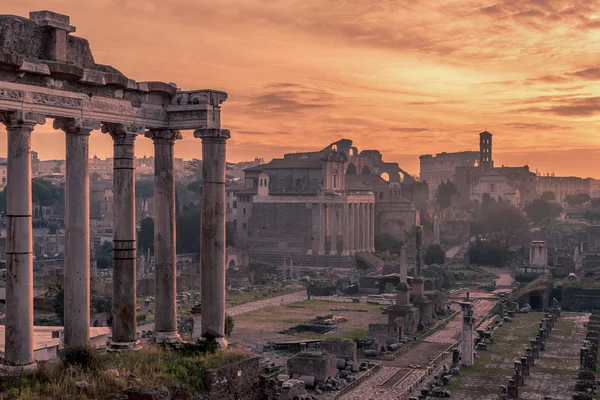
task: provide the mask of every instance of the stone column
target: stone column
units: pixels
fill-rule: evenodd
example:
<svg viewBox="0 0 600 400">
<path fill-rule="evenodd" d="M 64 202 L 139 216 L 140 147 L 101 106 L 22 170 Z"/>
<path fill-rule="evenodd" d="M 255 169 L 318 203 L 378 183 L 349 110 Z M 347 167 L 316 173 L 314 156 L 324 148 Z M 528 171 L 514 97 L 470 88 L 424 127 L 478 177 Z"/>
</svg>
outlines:
<svg viewBox="0 0 600 400">
<path fill-rule="evenodd" d="M 53 128 L 63 130 L 66 134 L 66 155 L 65 212 L 65 243 L 64 276 L 65 281 L 64 300 L 64 346 L 88 345 L 90 340 L 90 236 L 89 227 L 90 223 L 89 198 L 89 137 L 91 130 L 100 129 L 100 122 L 87 120 L 58 118 L 54 120 Z"/>
<path fill-rule="evenodd" d="M 226 200 L 225 195 L 226 151 L 226 140 L 230 138 L 229 130 L 208 128 L 195 130 L 194 137 L 202 139 L 202 159 L 203 193 L 201 237 L 202 242 L 201 267 L 202 271 L 201 292 L 202 316 L 202 337 L 214 337 L 221 347 L 227 347 L 225 333 L 226 257 Z"/>
<path fill-rule="evenodd" d="M 174 142 L 182 137 L 178 130 L 148 130 L 145 135 L 153 140 L 155 153 L 154 195 L 155 207 L 154 230 L 155 302 L 155 326 L 154 337 L 157 343 L 174 343 L 181 340 L 177 327 L 176 276 L 176 223 L 175 200 L 174 159 Z"/>
<path fill-rule="evenodd" d="M 400 249 L 399 261 L 400 277 L 400 282 L 407 282 L 408 261 L 407 258 L 407 249 L 406 245 L 402 245 Z"/>
<path fill-rule="evenodd" d="M 439 218 L 437 214 L 435 214 L 434 217 L 434 223 L 433 221 L 434 227 L 434 244 L 440 244 L 440 227 Z"/>
<path fill-rule="evenodd" d="M 347 234 L 348 238 L 349 246 L 349 251 L 351 255 L 355 255 L 355 235 L 354 231 L 355 231 L 354 225 L 355 215 L 355 204 L 353 203 L 349 203 L 348 206 L 348 216 L 349 226 Z"/>
<path fill-rule="evenodd" d="M 338 224 L 337 208 L 337 204 L 330 204 L 330 224 L 331 240 L 331 244 L 330 255 L 338 255 L 337 246 L 337 238 L 338 234 L 337 230 Z"/>
<path fill-rule="evenodd" d="M 460 304 L 462 311 L 463 319 L 461 348 L 462 346 L 462 364 L 466 366 L 472 366 L 474 362 L 473 335 L 473 317 L 472 304 L 469 302 L 461 302 Z"/>
<path fill-rule="evenodd" d="M 45 116 L 23 112 L 0 112 L 0 121 L 6 126 L 8 143 L 6 203 L 7 236 L 6 241 L 6 314 L 4 362 L 0 369 L 6 372 L 19 372 L 23 369 L 35 368 L 33 330 L 33 309 L 32 206 L 31 169 L 31 134 L 36 124 L 45 124 Z"/>
<path fill-rule="evenodd" d="M 342 229 L 343 243 L 342 256 L 346 256 L 350 255 L 349 244 L 349 234 L 350 236 L 349 227 L 349 204 L 344 202 L 342 209 L 342 225 L 343 225 Z"/>
<path fill-rule="evenodd" d="M 370 235 L 369 248 L 370 252 L 374 253 L 375 251 L 374 243 L 375 237 L 375 204 L 370 202 L 369 207 L 369 231 Z"/>
<path fill-rule="evenodd" d="M 354 203 L 354 243 L 355 253 L 357 253 L 361 251 L 360 237 L 361 237 L 360 233 L 361 229 L 360 218 L 360 203 Z"/>
<path fill-rule="evenodd" d="M 325 255 L 325 247 L 326 225 L 326 211 L 324 203 L 319 203 L 319 233 L 318 231 L 319 239 L 318 250 L 317 255 Z"/>
<path fill-rule="evenodd" d="M 103 132 L 110 134 L 113 140 L 114 149 L 113 178 L 114 225 L 113 236 L 113 317 L 112 340 L 108 347 L 110 351 L 134 350 L 139 348 L 136 329 L 136 250 L 135 185 L 134 145 L 136 136 L 143 132 L 143 127 L 111 123 L 105 123 L 102 128 Z"/>
<path fill-rule="evenodd" d="M 369 230 L 368 207 L 368 203 L 361 203 L 362 209 L 362 220 L 363 230 L 362 228 L 363 233 L 362 242 L 361 244 L 363 251 L 368 252 L 369 250 L 369 244 L 368 246 L 369 238 Z"/>
</svg>

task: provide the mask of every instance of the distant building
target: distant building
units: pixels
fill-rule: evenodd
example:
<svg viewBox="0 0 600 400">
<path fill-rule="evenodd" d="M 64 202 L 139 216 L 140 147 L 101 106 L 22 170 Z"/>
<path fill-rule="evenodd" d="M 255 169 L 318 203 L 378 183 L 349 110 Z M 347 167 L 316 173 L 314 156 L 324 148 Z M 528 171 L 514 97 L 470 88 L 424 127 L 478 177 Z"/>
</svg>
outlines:
<svg viewBox="0 0 600 400">
<path fill-rule="evenodd" d="M 543 175 L 537 176 L 537 194 L 540 195 L 545 192 L 553 192 L 556 197 L 556 201 L 560 202 L 564 202 L 566 197 L 569 195 L 584 193 L 591 196 L 592 192 L 592 179 L 588 178 L 572 177 L 574 176 L 566 177 L 558 177 L 553 175 Z"/>
<path fill-rule="evenodd" d="M 436 194 L 438 186 L 443 182 L 454 181 L 457 168 L 464 167 L 477 167 L 479 164 L 480 153 L 475 151 L 466 151 L 462 152 L 448 153 L 444 152 L 436 154 L 435 156 L 428 154 L 420 156 L 420 182 L 427 182 L 429 189 L 429 197 L 434 198 Z"/>
<path fill-rule="evenodd" d="M 520 197 L 519 190 L 509 183 L 506 176 L 496 169 L 491 169 L 479 175 L 478 183 L 471 187 L 470 201 L 477 201 L 482 202 L 483 198 L 486 194 L 497 201 L 501 199 L 510 201 L 514 206 L 519 206 L 520 202 Z"/>
</svg>

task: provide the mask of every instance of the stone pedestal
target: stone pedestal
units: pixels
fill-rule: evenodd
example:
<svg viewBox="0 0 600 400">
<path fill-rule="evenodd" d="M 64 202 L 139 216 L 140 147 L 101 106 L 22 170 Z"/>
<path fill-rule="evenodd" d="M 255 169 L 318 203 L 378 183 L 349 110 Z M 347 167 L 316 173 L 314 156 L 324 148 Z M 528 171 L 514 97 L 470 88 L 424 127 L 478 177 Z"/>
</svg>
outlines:
<svg viewBox="0 0 600 400">
<path fill-rule="evenodd" d="M 402 318 L 404 321 L 404 333 L 407 335 L 414 335 L 418 332 L 419 318 L 419 310 L 411 304 L 404 305 L 395 305 L 390 308 L 388 315 L 388 325 L 389 325 L 398 318 Z"/>
<path fill-rule="evenodd" d="M 4 369 L 8 374 L 12 370 L 21 370 L 35 367 L 33 331 L 33 264 L 32 251 L 33 245 L 32 222 L 31 152 L 31 134 L 36 124 L 45 122 L 45 118 L 36 114 L 19 112 L 0 112 L 0 121 L 6 126 L 8 142 L 6 203 L 7 236 L 6 241 L 6 313 Z"/>
<path fill-rule="evenodd" d="M 201 338 L 202 336 L 202 324 L 201 326 L 202 319 L 201 310 L 201 306 L 200 304 L 196 304 L 191 310 L 193 321 L 192 338 L 194 341 Z"/>
<path fill-rule="evenodd" d="M 522 373 L 524 377 L 526 377 L 530 375 L 530 372 L 528 358 L 526 357 L 522 357 L 521 356 L 520 361 L 522 368 Z"/>
<path fill-rule="evenodd" d="M 221 129 L 197 129 L 194 133 L 195 137 L 202 139 L 203 204 L 202 209 L 202 246 L 203 252 L 201 256 L 202 270 L 202 289 L 201 293 L 202 313 L 202 336 L 215 338 L 221 347 L 226 347 L 227 343 L 225 339 L 225 280 L 226 276 L 225 255 L 226 244 L 225 237 L 226 213 L 225 183 L 226 157 L 226 141 L 230 136 L 229 130 Z"/>
<path fill-rule="evenodd" d="M 113 306 L 114 314 L 113 319 L 112 340 L 109 346 L 109 351 L 123 351 L 139 349 L 139 342 L 137 338 L 136 305 L 136 235 L 135 206 L 135 179 L 134 146 L 136 136 L 144 131 L 141 127 L 110 123 L 103 125 L 102 129 L 111 135 L 114 145 L 113 184 L 114 218 L 113 241 Z"/>
<path fill-rule="evenodd" d="M 176 275 L 176 226 L 175 203 L 174 156 L 174 141 L 182 138 L 180 132 L 175 130 L 150 130 L 145 134 L 154 141 L 155 155 L 154 198 L 155 202 L 154 239 L 155 273 L 155 296 L 156 312 L 154 337 L 157 343 L 162 343 L 166 342 L 173 343 L 181 340 L 177 328 Z"/>
<path fill-rule="evenodd" d="M 513 378 L 515 382 L 516 386 L 524 386 L 524 380 L 522 372 L 522 367 L 523 367 L 520 361 L 516 361 L 514 364 L 514 373 Z"/>
<path fill-rule="evenodd" d="M 89 200 L 89 136 L 91 131 L 100 128 L 100 122 L 87 120 L 56 118 L 53 125 L 55 129 L 63 130 L 66 134 L 66 159 L 65 206 L 65 266 L 64 275 L 65 279 L 64 302 L 64 346 L 83 345 L 88 345 L 90 340 L 90 238 L 89 225 L 90 221 Z"/>
</svg>

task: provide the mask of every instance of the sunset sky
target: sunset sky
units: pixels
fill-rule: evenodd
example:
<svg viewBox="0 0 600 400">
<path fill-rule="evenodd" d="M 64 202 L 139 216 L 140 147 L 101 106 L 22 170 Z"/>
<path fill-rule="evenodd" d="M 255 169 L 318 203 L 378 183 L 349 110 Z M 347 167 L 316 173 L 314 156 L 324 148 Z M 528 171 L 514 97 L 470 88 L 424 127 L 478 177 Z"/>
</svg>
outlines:
<svg viewBox="0 0 600 400">
<path fill-rule="evenodd" d="M 231 130 L 232 137 L 228 144 L 228 160 L 236 162 L 261 156 L 268 160 L 285 152 L 316 150 L 341 137 L 351 139 L 359 149 L 379 149 L 387 161 L 396 161 L 409 172 L 418 174 L 418 154 L 478 149 L 478 133 L 486 129 L 494 134 L 494 158 L 497 165 L 530 165 L 531 170 L 554 171 L 559 175 L 600 176 L 600 117 L 600 2 L 588 0 L 223 0 L 7 0 L 2 2 L 0 13 L 27 16 L 30 11 L 47 9 L 69 15 L 78 35 L 89 40 L 96 62 L 114 66 L 131 79 L 173 82 L 183 89 L 214 88 L 230 93 L 222 109 L 222 126 Z M 64 157 L 64 135 L 47 125 L 34 131 L 33 147 L 43 159 Z M 176 144 L 176 156 L 186 158 L 201 157 L 201 142 L 185 131 L 183 141 Z M 98 131 L 92 134 L 90 155 L 112 156 L 112 140 Z M 139 137 L 136 144 L 136 155 L 153 154 L 151 140 Z M 1 130 L 0 154 L 6 154 L 6 134 Z"/>
</svg>

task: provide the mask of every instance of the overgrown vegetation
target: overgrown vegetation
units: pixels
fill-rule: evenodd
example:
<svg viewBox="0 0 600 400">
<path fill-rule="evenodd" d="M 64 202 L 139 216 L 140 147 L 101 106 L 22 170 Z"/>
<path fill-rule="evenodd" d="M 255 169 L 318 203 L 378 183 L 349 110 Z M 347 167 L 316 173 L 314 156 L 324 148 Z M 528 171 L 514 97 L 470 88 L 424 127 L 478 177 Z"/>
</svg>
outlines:
<svg viewBox="0 0 600 400">
<path fill-rule="evenodd" d="M 201 343 L 188 344 L 177 350 L 167 350 L 154 347 L 149 347 L 135 352 L 102 354 L 90 347 L 79 347 L 67 348 L 60 353 L 59 360 L 40 363 L 37 371 L 15 378 L 5 380 L 0 383 L 0 400 L 9 399 L 29 400 L 80 399 L 111 399 L 131 386 L 146 385 L 163 385 L 169 388 L 177 388 L 191 392 L 202 392 L 204 384 L 204 372 L 245 358 L 250 354 L 237 350 L 216 350 L 216 344 L 205 341 Z M 78 388 L 77 382 L 86 382 L 87 386 L 80 383 Z"/>
<path fill-rule="evenodd" d="M 425 254 L 425 264 L 429 265 L 434 264 L 445 264 L 445 253 L 442 247 L 439 244 L 429 245 Z"/>
<path fill-rule="evenodd" d="M 508 250 L 502 244 L 497 241 L 492 241 L 482 240 L 481 238 L 477 238 L 476 242 L 470 246 L 468 252 L 469 262 L 473 264 L 492 266 L 504 266 L 508 257 Z"/>
<path fill-rule="evenodd" d="M 443 182 L 443 180 L 439 185 L 437 189 L 436 195 L 437 203 L 443 208 L 447 208 L 451 206 L 451 197 L 459 193 L 456 186 L 452 181 Z"/>
<path fill-rule="evenodd" d="M 539 224 L 546 220 L 551 220 L 557 218 L 562 213 L 563 209 L 559 204 L 548 201 L 541 199 L 535 199 L 533 202 L 524 207 L 524 210 L 528 218 L 535 223 Z"/>
<path fill-rule="evenodd" d="M 398 240 L 391 235 L 386 233 L 375 234 L 374 243 L 375 249 L 380 252 L 384 252 L 388 251 L 395 254 L 400 254 L 400 249 L 403 244 L 400 240 Z"/>
</svg>

